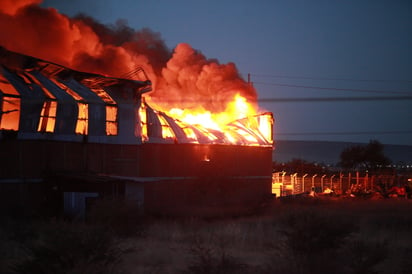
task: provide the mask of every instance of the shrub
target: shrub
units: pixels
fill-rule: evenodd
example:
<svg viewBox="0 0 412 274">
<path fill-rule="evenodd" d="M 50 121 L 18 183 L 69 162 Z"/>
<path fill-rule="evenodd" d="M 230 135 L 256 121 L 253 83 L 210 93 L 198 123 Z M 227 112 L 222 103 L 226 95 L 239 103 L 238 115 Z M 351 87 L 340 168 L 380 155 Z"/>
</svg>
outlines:
<svg viewBox="0 0 412 274">
<path fill-rule="evenodd" d="M 112 235 L 102 227 L 76 223 L 60 222 L 54 223 L 45 223 L 37 226 L 36 237 L 30 242 L 26 242 L 27 256 L 17 263 L 14 268 L 16 273 L 40 273 L 44 274 L 51 273 L 114 273 L 115 266 L 120 262 L 121 250 L 115 247 Z"/>
<path fill-rule="evenodd" d="M 289 273 L 320 273 L 326 269 L 331 272 L 338 268 L 333 257 L 349 236 L 357 230 L 357 225 L 340 215 L 332 215 L 323 210 L 318 211 L 303 208 L 299 211 L 292 211 L 287 213 L 279 219 L 278 228 L 280 236 L 278 243 L 275 248 L 276 250 L 275 257 L 276 266 L 271 265 L 281 271 L 286 271 Z"/>
<path fill-rule="evenodd" d="M 104 199 L 100 200 L 97 200 L 90 210 L 87 217 L 87 223 L 96 224 L 104 226 L 116 234 L 116 236 L 125 237 L 140 236 L 144 235 L 145 225 L 145 218 L 141 208 L 126 201 L 118 199 Z"/>
<path fill-rule="evenodd" d="M 281 225 L 280 232 L 285 238 L 286 245 L 296 254 L 320 253 L 330 249 L 337 249 L 349 235 L 355 231 L 356 225 L 350 220 L 338 215 L 331 215 L 324 211 L 320 212 L 313 210 L 308 210 L 302 209 L 301 211 L 288 213 L 281 220 Z"/>
<path fill-rule="evenodd" d="M 369 242 L 365 240 L 359 239 L 352 239 L 344 249 L 344 251 L 341 258 L 345 258 L 343 266 L 346 266 L 350 273 L 359 274 L 370 274 L 377 273 L 376 268 L 378 264 L 383 262 L 387 258 L 388 246 L 385 241 L 379 241 Z"/>
<path fill-rule="evenodd" d="M 201 274 L 220 274 L 243 273 L 247 273 L 247 265 L 239 262 L 237 259 L 228 254 L 224 243 L 221 242 L 216 238 L 212 236 L 212 239 L 205 240 L 199 237 L 194 237 L 190 250 L 190 252 L 194 259 L 191 264 L 189 264 L 187 271 L 184 273 Z M 215 247 L 212 243 L 217 242 L 219 245 Z"/>
</svg>

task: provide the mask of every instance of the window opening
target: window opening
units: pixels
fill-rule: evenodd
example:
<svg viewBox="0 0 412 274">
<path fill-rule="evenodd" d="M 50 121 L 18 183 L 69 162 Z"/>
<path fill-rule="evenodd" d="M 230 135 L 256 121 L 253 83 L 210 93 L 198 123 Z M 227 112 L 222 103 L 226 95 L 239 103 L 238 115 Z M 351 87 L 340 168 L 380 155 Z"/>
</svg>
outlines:
<svg viewBox="0 0 412 274">
<path fill-rule="evenodd" d="M 40 119 L 38 127 L 37 131 L 41 132 L 54 132 L 55 124 L 56 121 L 57 101 L 47 100 L 43 103 L 43 107 L 40 115 Z"/>
<path fill-rule="evenodd" d="M 106 115 L 106 135 L 117 135 L 118 133 L 118 120 L 117 116 L 118 108 L 116 103 L 111 97 L 102 87 L 98 86 L 94 85 L 96 86 L 88 86 L 90 90 L 91 90 L 97 95 L 105 102 L 106 106 L 105 105 Z"/>
<path fill-rule="evenodd" d="M 0 129 L 11 130 L 15 130 L 16 132 L 19 128 L 20 108 L 20 98 L 8 96 L 3 96 L 1 104 L 0 114 Z"/>
<path fill-rule="evenodd" d="M 41 112 L 38 126 L 37 131 L 40 132 L 54 132 L 56 120 L 57 104 L 56 97 L 49 91 L 45 88 L 43 86 L 38 79 L 29 73 L 20 73 L 18 74 L 31 89 L 33 84 L 37 85 L 42 91 L 46 97 L 45 101 L 43 104 Z"/>
<path fill-rule="evenodd" d="M 88 104 L 80 102 L 78 102 L 78 118 L 75 132 L 79 134 L 87 135 L 88 133 Z"/>
<path fill-rule="evenodd" d="M 54 83 L 59 87 L 70 95 L 77 101 L 78 109 L 78 116 L 76 126 L 75 133 L 80 134 L 87 135 L 88 133 L 88 105 L 86 101 L 77 93 L 70 88 L 65 85 L 57 80 L 53 78 L 50 78 L 52 81 Z"/>
<path fill-rule="evenodd" d="M 189 127 L 185 124 L 179 120 L 175 120 L 176 124 L 182 129 L 185 134 L 186 137 L 190 140 L 198 142 L 197 137 L 195 133 L 192 128 Z"/>
<path fill-rule="evenodd" d="M 118 129 L 117 110 L 118 110 L 116 105 L 107 105 L 106 108 L 106 134 L 109 135 L 117 135 L 118 133 Z"/>
<path fill-rule="evenodd" d="M 20 95 L 13 85 L 10 84 L 3 74 L 0 73 L 0 93 L 2 93 L 0 104 L 0 129 L 11 130 L 18 130 L 19 128 L 20 111 L 21 105 L 21 100 Z"/>
<path fill-rule="evenodd" d="M 173 138 L 175 138 L 175 135 L 172 129 L 169 124 L 168 124 L 166 120 L 161 114 L 162 113 L 156 113 L 159 119 L 161 125 L 162 131 L 162 138 L 168 139 Z"/>
<path fill-rule="evenodd" d="M 147 116 L 147 112 L 146 107 L 144 103 L 142 103 L 139 109 L 139 114 L 141 126 L 141 137 L 143 142 L 149 141 L 148 140 L 148 131 Z"/>
</svg>

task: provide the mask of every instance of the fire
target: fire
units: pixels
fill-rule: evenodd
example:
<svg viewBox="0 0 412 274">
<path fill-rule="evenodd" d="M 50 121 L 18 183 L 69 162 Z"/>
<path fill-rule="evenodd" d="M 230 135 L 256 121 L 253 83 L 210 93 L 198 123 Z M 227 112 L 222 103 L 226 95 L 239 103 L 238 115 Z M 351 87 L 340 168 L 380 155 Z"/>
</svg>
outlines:
<svg viewBox="0 0 412 274">
<path fill-rule="evenodd" d="M 160 105 L 153 103 L 160 112 L 172 117 L 175 121 L 184 131 L 187 137 L 194 142 L 200 142 L 192 126 L 201 132 L 203 136 L 206 136 L 211 143 L 222 143 L 255 145 L 272 144 L 273 140 L 272 132 L 273 118 L 271 113 L 258 114 L 253 104 L 249 103 L 244 97 L 237 93 L 227 105 L 225 110 L 217 113 L 213 113 L 201 107 L 191 109 L 171 108 L 173 109 L 164 108 Z M 164 117 L 158 114 L 158 116 L 162 129 L 162 137 L 166 139 L 169 138 L 176 138 Z M 146 107 L 145 102 L 140 109 L 140 114 L 142 125 L 143 141 L 148 141 Z"/>
<path fill-rule="evenodd" d="M 6 80 L 4 76 L 0 72 L 0 90 L 6 91 L 5 92 L 10 95 L 2 97 L 2 102 L 0 101 L 1 120 L 0 121 L 0 129 L 13 130 L 18 130 L 18 124 L 20 116 L 20 101 L 19 94 L 15 88 Z"/>
<path fill-rule="evenodd" d="M 252 104 L 248 103 L 244 97 L 237 93 L 228 104 L 224 111 L 217 113 L 213 113 L 210 111 L 206 110 L 202 107 L 191 109 L 172 108 L 170 110 L 166 108 L 162 109 L 161 105 L 156 105 L 156 108 L 161 110 L 170 116 L 190 125 L 195 125 L 214 130 L 224 132 L 227 138 L 234 142 L 237 140 L 231 135 L 227 128 L 227 124 L 236 120 L 256 115 L 256 111 Z"/>
<path fill-rule="evenodd" d="M 272 143 L 271 129 L 273 121 L 271 117 L 264 118 L 258 114 L 257 93 L 253 86 L 244 81 L 234 63 L 220 64 L 216 59 L 208 59 L 199 51 L 184 43 L 179 44 L 171 51 L 158 34 L 148 29 L 134 30 L 121 20 L 112 25 L 104 25 L 89 17 L 82 15 L 72 18 L 60 13 L 55 9 L 39 7 L 40 0 L 22 0 L 16 1 L 6 0 L 0 8 L 0 28 L 3 32 L 0 38 L 0 45 L 10 50 L 29 55 L 49 61 L 77 70 L 105 75 L 142 80 L 146 77 L 152 81 L 153 92 L 145 97 L 146 101 L 150 106 L 176 120 L 190 140 L 197 142 L 199 138 L 197 132 L 202 131 L 211 141 L 221 138 L 230 143 L 245 142 L 260 143 L 262 138 Z M 19 117 L 19 111 L 15 111 L 18 98 L 3 100 L 3 121 L 0 121 L 0 127 L 6 129 L 16 129 L 16 121 Z M 49 98 L 49 102 L 43 106 L 41 128 L 51 133 L 55 127 L 54 118 L 56 110 L 54 98 Z M 87 135 L 88 107 L 74 92 L 72 95 L 78 103 L 79 111 L 76 133 Z M 117 107 L 115 102 L 107 100 L 106 134 L 117 135 Z M 159 120 L 162 131 L 162 138 L 171 139 L 176 137 L 166 118 L 159 114 Z M 144 118 L 146 110 L 143 105 L 140 111 L 142 142 L 148 138 L 148 122 Z M 135 71 L 137 67 L 142 67 L 146 74 L 142 76 Z M 101 91 L 92 90 L 97 94 Z"/>
</svg>

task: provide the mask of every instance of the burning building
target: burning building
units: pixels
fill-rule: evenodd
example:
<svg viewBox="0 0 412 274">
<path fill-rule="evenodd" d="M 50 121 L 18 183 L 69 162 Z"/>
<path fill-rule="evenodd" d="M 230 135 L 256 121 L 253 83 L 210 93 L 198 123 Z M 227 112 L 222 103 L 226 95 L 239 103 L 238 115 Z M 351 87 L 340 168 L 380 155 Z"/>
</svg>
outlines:
<svg viewBox="0 0 412 274">
<path fill-rule="evenodd" d="M 142 69 L 133 70 L 134 79 L 109 77 L 75 70 L 47 61 L 2 49 L 0 53 L 0 177 L 1 187 L 5 190 L 12 185 L 25 185 L 26 199 L 30 194 L 30 189 L 40 188 L 44 195 L 59 197 L 60 203 L 69 211 L 83 210 L 88 198 L 122 196 L 151 212 L 177 212 L 185 209 L 198 210 L 208 209 L 221 210 L 241 207 L 246 208 L 255 206 L 271 195 L 271 173 L 273 134 L 273 118 L 271 113 L 263 113 L 236 119 L 219 128 L 214 128 L 198 123 L 188 123 L 154 107 L 145 101 L 145 95 L 152 90 L 152 84 Z M 235 95 L 233 108 L 242 108 L 244 101 L 240 95 Z"/>
</svg>

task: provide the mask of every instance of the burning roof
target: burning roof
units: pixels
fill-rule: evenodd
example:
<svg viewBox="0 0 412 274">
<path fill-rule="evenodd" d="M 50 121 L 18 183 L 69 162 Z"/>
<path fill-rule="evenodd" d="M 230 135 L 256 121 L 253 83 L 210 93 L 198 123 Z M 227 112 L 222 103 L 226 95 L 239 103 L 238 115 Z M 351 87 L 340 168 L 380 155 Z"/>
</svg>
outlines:
<svg viewBox="0 0 412 274">
<path fill-rule="evenodd" d="M 152 83 L 148 79 L 143 69 L 139 68 L 133 71 L 133 79 L 118 78 L 77 71 L 51 62 L 9 51 L 3 48 L 0 51 L 0 101 L 1 105 L 0 120 L 0 130 L 9 130 L 18 131 L 20 138 L 33 139 L 45 138 L 74 140 L 80 136 L 87 136 L 91 142 L 152 143 L 178 143 L 223 144 L 266 146 L 272 146 L 272 129 L 273 119 L 271 113 L 256 114 L 232 120 L 222 125 L 207 126 L 209 121 L 203 119 L 191 123 L 175 117 L 173 113 L 179 116 L 176 110 L 167 112 L 152 106 L 145 101 L 143 95 L 152 90 Z M 234 99 L 235 105 L 231 107 L 237 110 L 249 107 L 243 98 L 237 94 Z"/>
<path fill-rule="evenodd" d="M 2 129 L 18 130 L 20 135 L 24 132 L 44 132 L 70 135 L 74 133 L 93 138 L 97 136 L 122 136 L 119 140 L 135 143 L 136 136 L 144 142 L 183 142 L 267 145 L 272 143 L 272 119 L 270 113 L 262 114 L 257 103 L 257 93 L 254 86 L 243 80 L 234 63 L 222 64 L 214 59 L 209 59 L 186 43 L 179 44 L 172 50 L 168 49 L 159 34 L 146 28 L 135 30 L 121 20 L 111 25 L 104 25 L 85 15 L 69 17 L 52 8 L 41 8 L 39 0 L 23 0 L 17 4 L 9 1 L 0 7 L 0 45 L 21 55 L 3 51 L 2 87 Z M 139 105 L 140 111 L 136 112 L 131 103 Z M 26 54 L 38 58 L 26 58 Z"/>
</svg>

